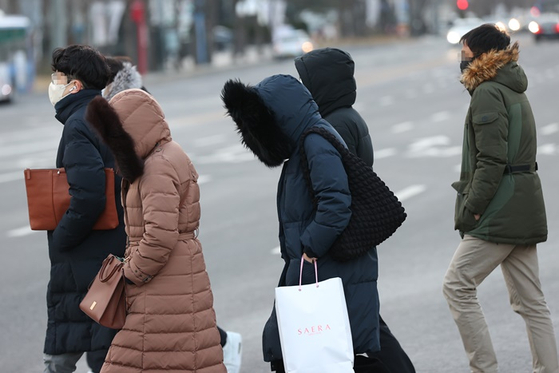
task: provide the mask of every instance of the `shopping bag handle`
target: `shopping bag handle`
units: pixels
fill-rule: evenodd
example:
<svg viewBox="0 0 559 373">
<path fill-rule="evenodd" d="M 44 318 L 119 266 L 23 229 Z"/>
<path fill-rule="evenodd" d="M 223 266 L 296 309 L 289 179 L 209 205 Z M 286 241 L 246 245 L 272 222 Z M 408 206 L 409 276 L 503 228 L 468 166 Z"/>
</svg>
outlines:
<svg viewBox="0 0 559 373">
<path fill-rule="evenodd" d="M 304 262 L 305 260 L 303 256 L 301 259 L 300 270 L 299 289 L 300 292 L 302 289 L 302 274 Z M 315 275 L 316 286 L 318 289 L 319 285 L 318 279 L 317 264 L 317 259 L 316 259 L 312 262 L 314 263 Z"/>
</svg>

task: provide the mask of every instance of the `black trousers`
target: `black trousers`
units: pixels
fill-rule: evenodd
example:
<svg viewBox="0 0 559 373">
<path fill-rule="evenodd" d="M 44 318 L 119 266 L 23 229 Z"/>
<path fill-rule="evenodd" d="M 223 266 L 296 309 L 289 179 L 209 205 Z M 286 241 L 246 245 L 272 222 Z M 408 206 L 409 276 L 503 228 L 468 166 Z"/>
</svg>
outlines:
<svg viewBox="0 0 559 373">
<path fill-rule="evenodd" d="M 217 325 L 218 332 L 219 330 L 220 337 L 220 341 L 221 347 L 225 347 L 224 346 L 227 340 L 227 333 L 223 329 L 218 326 Z"/>
<path fill-rule="evenodd" d="M 86 352 L 86 358 L 87 364 L 91 369 L 94 373 L 99 373 L 104 363 L 106 356 L 108 352 L 108 348 L 107 350 L 103 350 L 93 351 Z"/>
<path fill-rule="evenodd" d="M 380 340 L 381 350 L 369 356 L 369 358 L 362 356 L 355 356 L 354 369 L 355 373 L 415 373 L 415 369 L 410 359 L 388 327 L 381 316 L 379 321 L 380 327 Z M 282 361 L 275 361 L 271 363 L 272 371 L 276 371 L 276 373 L 285 373 Z"/>
</svg>

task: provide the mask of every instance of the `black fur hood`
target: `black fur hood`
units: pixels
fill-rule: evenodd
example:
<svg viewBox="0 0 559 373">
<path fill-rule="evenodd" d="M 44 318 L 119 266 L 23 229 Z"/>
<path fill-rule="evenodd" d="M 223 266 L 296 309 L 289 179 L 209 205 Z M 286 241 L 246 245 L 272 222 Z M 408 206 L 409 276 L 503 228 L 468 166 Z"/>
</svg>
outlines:
<svg viewBox="0 0 559 373">
<path fill-rule="evenodd" d="M 235 122 L 243 144 L 255 154 L 259 160 L 269 167 L 279 166 L 290 157 L 297 147 L 298 141 L 305 129 L 319 122 L 321 117 L 309 91 L 296 79 L 289 75 L 275 75 L 265 79 L 255 86 L 246 85 L 237 80 L 229 80 L 224 86 L 221 96 L 228 114 Z"/>
</svg>

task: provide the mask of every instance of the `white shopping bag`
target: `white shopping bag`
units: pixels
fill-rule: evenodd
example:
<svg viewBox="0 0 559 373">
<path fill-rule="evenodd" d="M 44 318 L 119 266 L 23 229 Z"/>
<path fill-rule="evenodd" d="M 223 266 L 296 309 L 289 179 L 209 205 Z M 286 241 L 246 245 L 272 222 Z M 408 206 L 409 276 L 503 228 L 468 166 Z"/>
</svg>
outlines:
<svg viewBox="0 0 559 373">
<path fill-rule="evenodd" d="M 275 289 L 275 304 L 284 364 L 286 373 L 353 373 L 354 355 L 351 332 L 346 303 L 341 279 L 338 277 L 318 282 L 316 260 L 315 265 L 316 284 L 301 285 L 303 258 L 301 264 L 299 286 L 293 286 L 279 287 Z"/>
</svg>

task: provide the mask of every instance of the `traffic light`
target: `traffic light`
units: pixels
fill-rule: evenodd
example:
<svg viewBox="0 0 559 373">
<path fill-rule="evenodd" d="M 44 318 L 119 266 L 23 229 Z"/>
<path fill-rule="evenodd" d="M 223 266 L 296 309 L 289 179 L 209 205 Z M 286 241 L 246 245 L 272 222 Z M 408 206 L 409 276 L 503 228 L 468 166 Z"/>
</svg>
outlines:
<svg viewBox="0 0 559 373">
<path fill-rule="evenodd" d="M 457 0 L 457 2 L 456 3 L 459 10 L 464 11 L 468 9 L 469 5 L 469 4 L 468 0 Z"/>
</svg>

